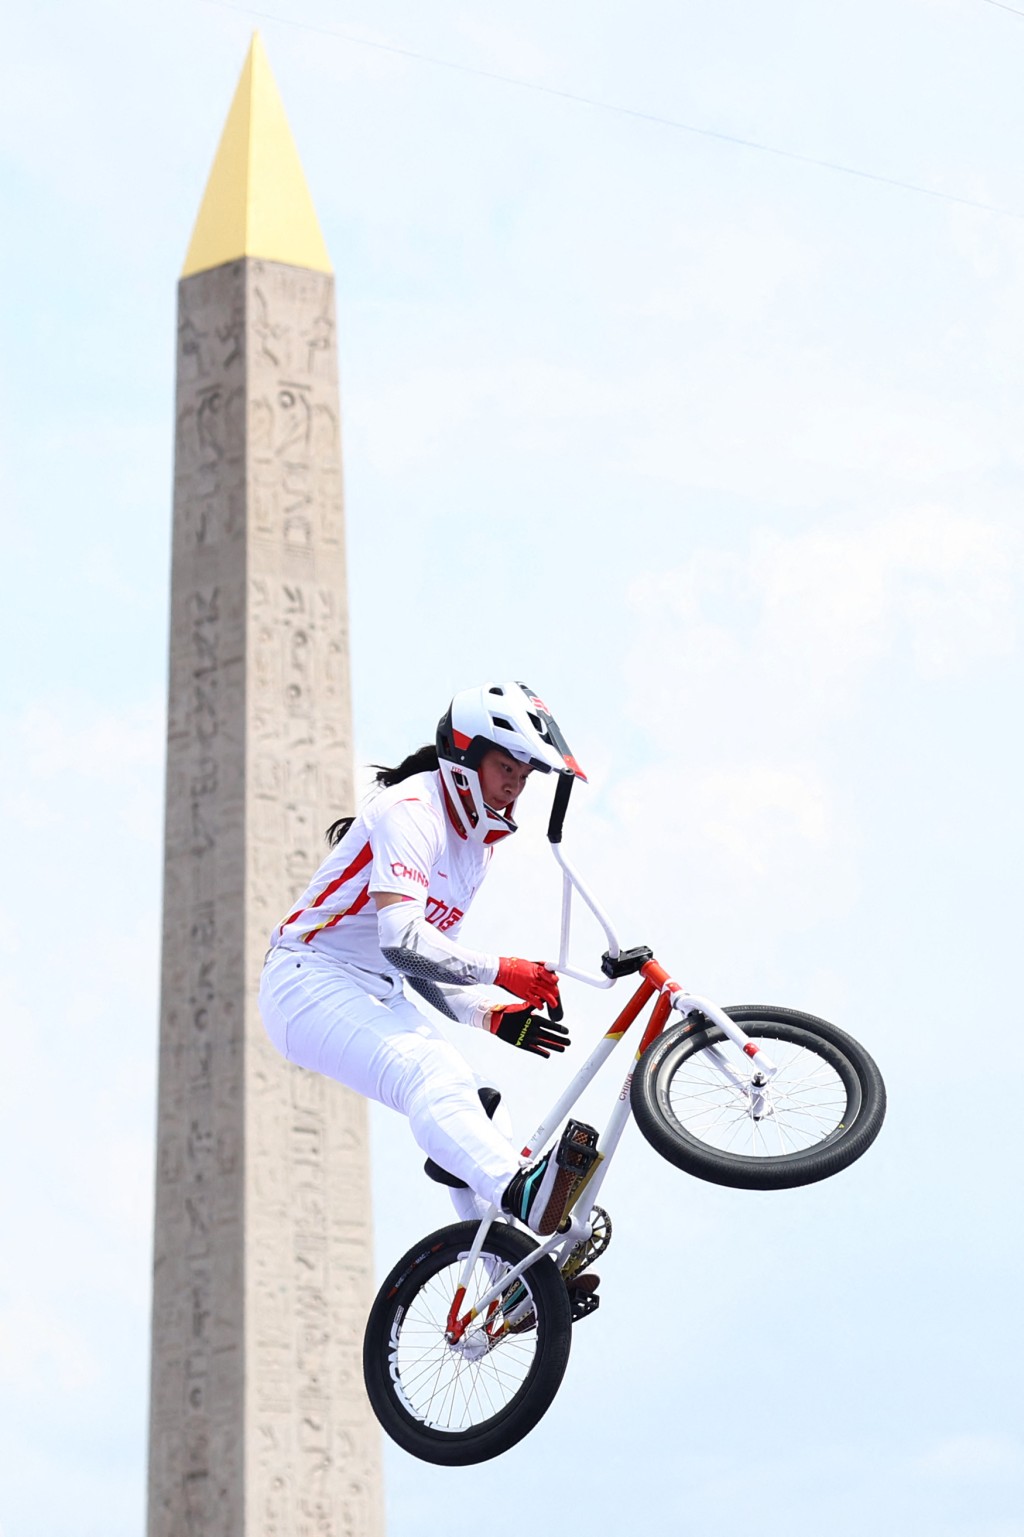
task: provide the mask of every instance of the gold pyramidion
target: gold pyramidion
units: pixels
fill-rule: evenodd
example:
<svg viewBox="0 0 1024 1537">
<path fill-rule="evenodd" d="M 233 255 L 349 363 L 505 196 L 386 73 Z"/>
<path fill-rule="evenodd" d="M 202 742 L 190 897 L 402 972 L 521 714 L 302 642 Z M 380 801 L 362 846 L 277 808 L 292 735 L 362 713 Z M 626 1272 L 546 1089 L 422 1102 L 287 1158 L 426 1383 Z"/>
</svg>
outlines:
<svg viewBox="0 0 1024 1537">
<path fill-rule="evenodd" d="M 186 256 L 182 278 L 249 256 L 327 273 L 331 263 L 280 96 L 258 32 L 253 39 L 223 131 Z"/>
</svg>

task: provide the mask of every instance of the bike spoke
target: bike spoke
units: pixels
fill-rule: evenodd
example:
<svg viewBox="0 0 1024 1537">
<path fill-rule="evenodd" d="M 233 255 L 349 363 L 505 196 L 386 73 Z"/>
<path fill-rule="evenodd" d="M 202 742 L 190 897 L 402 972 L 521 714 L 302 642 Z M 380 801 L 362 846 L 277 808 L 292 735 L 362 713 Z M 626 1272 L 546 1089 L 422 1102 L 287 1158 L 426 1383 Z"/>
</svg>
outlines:
<svg viewBox="0 0 1024 1537">
<path fill-rule="evenodd" d="M 397 1370 L 403 1396 L 412 1413 L 425 1422 L 454 1432 L 484 1423 L 506 1408 L 520 1390 L 530 1370 L 536 1347 L 536 1334 L 490 1336 L 487 1331 L 487 1311 L 469 1327 L 460 1344 L 452 1345 L 445 1339 L 450 1301 L 460 1280 L 461 1265 L 453 1265 L 440 1272 L 425 1285 L 402 1320 L 398 1333 Z M 473 1306 L 473 1297 L 482 1295 L 503 1272 L 503 1263 L 488 1266 L 481 1261 L 470 1278 L 463 1311 Z"/>
<path fill-rule="evenodd" d="M 670 1088 L 671 1111 L 681 1126 L 695 1138 L 722 1151 L 755 1158 L 792 1155 L 821 1142 L 838 1128 L 847 1113 L 847 1098 L 844 1084 L 832 1065 L 807 1048 L 771 1041 L 770 1047 L 778 1072 L 762 1089 L 764 1113 L 758 1120 L 753 1113 L 757 1091 L 751 1081 L 753 1072 L 749 1059 L 723 1041 L 714 1049 L 728 1061 L 731 1071 L 748 1086 L 746 1093 L 724 1075 L 710 1051 L 697 1051 L 676 1070 Z"/>
</svg>

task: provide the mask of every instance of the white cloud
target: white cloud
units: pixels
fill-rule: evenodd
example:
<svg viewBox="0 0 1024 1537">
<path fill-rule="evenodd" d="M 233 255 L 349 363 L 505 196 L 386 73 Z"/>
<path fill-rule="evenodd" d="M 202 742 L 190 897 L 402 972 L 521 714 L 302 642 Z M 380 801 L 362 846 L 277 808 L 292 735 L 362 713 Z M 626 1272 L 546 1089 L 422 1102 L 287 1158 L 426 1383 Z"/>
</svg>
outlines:
<svg viewBox="0 0 1024 1537">
<path fill-rule="evenodd" d="M 458 30 L 471 46 L 479 68 L 487 68 L 488 64 L 497 71 L 524 79 L 541 79 L 559 67 L 548 50 L 527 34 L 518 22 L 514 25 L 502 24 L 495 14 L 485 16 L 466 10 L 457 17 Z"/>
<path fill-rule="evenodd" d="M 1015 528 L 933 507 L 877 519 L 864 527 L 816 530 L 796 535 L 761 533 L 739 552 L 701 550 L 675 569 L 635 580 L 630 595 L 640 634 L 630 660 L 634 706 L 643 719 L 656 722 L 660 741 L 720 758 L 715 733 L 744 731 L 743 753 L 764 744 L 772 753 L 785 752 L 789 733 L 801 722 L 812 722 L 812 737 L 823 721 L 847 715 L 860 701 L 865 683 L 880 664 L 910 661 L 919 676 L 930 679 L 959 674 L 983 659 L 1006 656 L 1013 648 L 1017 619 L 1022 540 Z"/>
<path fill-rule="evenodd" d="M 770 950 L 772 934 L 795 932 L 846 913 L 859 894 L 859 850 L 867 829 L 858 824 L 856 792 L 846 761 L 865 739 L 877 739 L 877 712 L 891 687 L 899 709 L 905 692 L 959 676 L 1011 650 L 1016 624 L 1020 542 L 1015 530 L 934 507 L 863 525 L 787 536 L 761 533 L 737 550 L 701 550 L 674 569 L 636 579 L 630 593 L 636 641 L 627 660 L 629 711 L 652 742 L 655 762 L 618 780 L 605 798 L 606 823 L 593 825 L 590 840 L 599 877 L 615 881 L 614 864 L 628 848 L 632 882 L 649 911 L 695 905 L 733 934 L 755 935 Z"/>
<path fill-rule="evenodd" d="M 747 326 L 760 326 L 782 292 L 811 282 L 822 257 L 806 243 L 794 238 L 770 211 L 762 208 L 740 223 L 725 218 L 714 223 L 669 219 L 650 287 L 636 282 L 638 252 L 629 246 L 616 248 L 622 276 L 622 313 L 636 320 L 652 319 L 667 322 L 699 320 L 706 329 L 711 322 L 720 343 L 722 334 L 737 335 Z"/>
<path fill-rule="evenodd" d="M 0 1308 L 0 1383 L 22 1395 L 29 1389 L 34 1397 L 78 1392 L 95 1384 L 101 1375 L 98 1358 L 87 1336 L 68 1325 L 69 1314 L 63 1303 L 47 1309 L 27 1301 Z"/>
<path fill-rule="evenodd" d="M 568 846 L 628 944 L 639 937 L 675 948 L 665 959 L 675 965 L 682 933 L 699 958 L 698 990 L 714 990 L 708 974 L 720 969 L 735 979 L 739 965 L 769 981 L 779 940 L 826 924 L 834 935 L 861 895 L 863 850 L 870 836 L 853 764 L 864 741 L 879 742 L 878 714 L 904 708 L 908 690 L 927 690 L 1008 654 L 1017 623 L 1021 539 L 1009 525 L 927 506 L 864 524 L 791 534 L 757 533 L 736 549 L 700 549 L 674 569 L 637 578 L 629 591 L 634 644 L 624 663 L 628 683 L 620 698 L 651 747 L 651 763 L 610 777 L 603 768 L 573 806 Z M 557 929 L 558 884 L 542 839 L 545 796 L 535 787 L 523 806 L 524 830 L 502 857 L 473 915 L 472 941 L 489 948 L 503 932 L 524 953 L 550 954 Z M 593 923 L 581 912 L 574 952 L 579 963 L 592 964 L 605 946 Z M 591 996 L 582 1006 L 588 1018 L 601 1014 L 601 1001 Z"/>
<path fill-rule="evenodd" d="M 84 691 L 67 690 L 0 718 L 0 787 L 11 832 L 7 835 L 8 873 L 12 883 L 20 861 L 21 900 L 45 879 L 39 853 L 52 853 L 73 837 L 79 857 L 64 872 L 64 899 L 70 901 L 73 888 L 91 888 L 97 897 L 111 861 L 112 829 L 145 860 L 145 869 L 136 864 L 134 878 L 151 883 L 154 871 L 151 860 L 161 832 L 160 803 L 165 724 L 164 706 L 153 701 L 117 709 Z M 88 869 L 82 860 L 88 845 L 93 862 Z"/>
<path fill-rule="evenodd" d="M 26 775 L 34 782 L 65 780 L 72 774 L 92 779 L 107 779 L 136 769 L 157 767 L 162 762 L 164 717 L 163 708 L 153 703 L 125 712 L 96 707 L 89 698 L 69 696 L 65 704 L 36 704 L 28 707 L 8 726 L 8 737 Z"/>
<path fill-rule="evenodd" d="M 1014 1476 L 1024 1470 L 1024 1446 L 1019 1439 L 1007 1435 L 980 1433 L 964 1433 L 939 1439 L 926 1449 L 914 1462 L 914 1471 L 925 1478 L 956 1479 L 990 1479 Z"/>
<path fill-rule="evenodd" d="M 389 375 L 368 379 L 359 404 L 353 412 L 352 425 L 360 449 L 375 471 L 400 480 L 413 468 L 458 452 L 468 435 L 481 435 L 517 455 L 564 447 L 565 435 L 587 422 L 614 422 L 624 404 L 622 387 L 596 378 L 585 369 L 536 358 L 506 357 L 496 366 L 469 364 L 463 367 L 425 362 L 397 379 Z"/>
</svg>

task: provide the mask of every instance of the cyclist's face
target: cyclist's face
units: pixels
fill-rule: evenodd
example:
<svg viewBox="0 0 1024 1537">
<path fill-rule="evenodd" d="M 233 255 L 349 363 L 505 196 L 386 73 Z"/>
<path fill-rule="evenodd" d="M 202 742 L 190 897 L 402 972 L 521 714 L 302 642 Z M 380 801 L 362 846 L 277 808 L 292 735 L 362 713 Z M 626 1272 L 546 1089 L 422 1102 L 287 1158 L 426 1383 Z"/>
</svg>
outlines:
<svg viewBox="0 0 1024 1537">
<path fill-rule="evenodd" d="M 478 772 L 484 800 L 492 809 L 503 812 L 518 798 L 528 777 L 533 771 L 530 766 L 519 762 L 499 748 L 491 748 L 482 758 Z"/>
</svg>

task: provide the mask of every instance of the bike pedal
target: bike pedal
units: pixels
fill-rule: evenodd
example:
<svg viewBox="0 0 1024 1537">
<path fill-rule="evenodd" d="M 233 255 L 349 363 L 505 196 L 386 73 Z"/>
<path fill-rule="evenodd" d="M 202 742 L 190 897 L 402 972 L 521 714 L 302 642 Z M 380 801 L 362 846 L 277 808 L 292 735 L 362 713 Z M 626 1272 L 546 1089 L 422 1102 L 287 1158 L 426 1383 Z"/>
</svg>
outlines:
<svg viewBox="0 0 1024 1537">
<path fill-rule="evenodd" d="M 581 1288 L 570 1287 L 569 1294 L 571 1323 L 573 1324 L 590 1315 L 597 1310 L 600 1305 L 601 1299 L 596 1291 L 586 1291 Z"/>
<path fill-rule="evenodd" d="M 597 1160 L 601 1157 L 597 1150 L 598 1135 L 596 1129 L 584 1123 L 569 1119 L 556 1151 L 556 1164 L 581 1179 L 589 1174 Z"/>
</svg>

